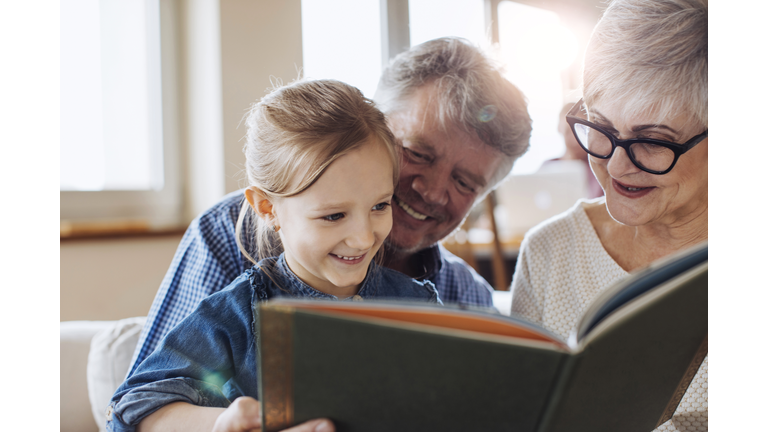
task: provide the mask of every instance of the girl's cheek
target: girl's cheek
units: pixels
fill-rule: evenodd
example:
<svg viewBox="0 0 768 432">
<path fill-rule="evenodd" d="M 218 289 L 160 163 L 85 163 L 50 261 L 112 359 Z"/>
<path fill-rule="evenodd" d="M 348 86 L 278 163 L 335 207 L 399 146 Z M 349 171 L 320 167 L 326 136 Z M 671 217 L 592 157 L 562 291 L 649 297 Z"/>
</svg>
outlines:
<svg viewBox="0 0 768 432">
<path fill-rule="evenodd" d="M 387 215 L 381 215 L 383 216 L 379 222 L 378 220 L 377 226 L 375 230 L 377 235 L 378 240 L 382 240 L 389 235 L 392 228 L 392 219 L 391 212 Z"/>
</svg>

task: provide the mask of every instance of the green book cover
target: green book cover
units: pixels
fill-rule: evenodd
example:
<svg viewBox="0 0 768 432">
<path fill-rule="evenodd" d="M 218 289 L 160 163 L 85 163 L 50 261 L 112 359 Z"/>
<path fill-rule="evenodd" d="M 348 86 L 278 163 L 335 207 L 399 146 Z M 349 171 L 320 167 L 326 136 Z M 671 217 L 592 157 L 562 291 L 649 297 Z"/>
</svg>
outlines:
<svg viewBox="0 0 768 432">
<path fill-rule="evenodd" d="M 264 430 L 275 431 L 318 417 L 332 418 L 338 431 L 469 431 L 649 431 L 670 418 L 707 352 L 707 244 L 655 264 L 606 290 L 585 312 L 569 341 L 564 341 L 538 325 L 517 318 L 454 308 L 412 303 L 278 300 L 260 304 L 257 313 L 260 392 Z"/>
</svg>

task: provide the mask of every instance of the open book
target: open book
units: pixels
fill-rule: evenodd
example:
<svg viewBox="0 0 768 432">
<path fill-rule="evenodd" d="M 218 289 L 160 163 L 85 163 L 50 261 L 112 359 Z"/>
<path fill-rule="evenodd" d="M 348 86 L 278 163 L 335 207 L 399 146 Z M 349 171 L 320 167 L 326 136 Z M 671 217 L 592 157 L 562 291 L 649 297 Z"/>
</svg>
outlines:
<svg viewBox="0 0 768 432">
<path fill-rule="evenodd" d="M 542 327 L 518 318 L 416 303 L 278 300 L 260 304 L 258 314 L 259 378 L 264 430 L 274 431 L 318 417 L 332 418 L 338 431 L 611 431 L 650 431 L 671 417 L 707 353 L 707 243 L 655 263 L 606 289 L 585 312 L 569 340 L 562 340 Z"/>
</svg>

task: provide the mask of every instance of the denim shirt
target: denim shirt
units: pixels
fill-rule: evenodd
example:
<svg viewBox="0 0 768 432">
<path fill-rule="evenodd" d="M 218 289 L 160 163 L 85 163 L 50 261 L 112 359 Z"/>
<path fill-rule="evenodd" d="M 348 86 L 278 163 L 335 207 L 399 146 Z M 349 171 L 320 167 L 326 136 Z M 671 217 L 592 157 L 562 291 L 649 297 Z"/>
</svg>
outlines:
<svg viewBox="0 0 768 432">
<path fill-rule="evenodd" d="M 133 431 L 142 419 L 165 405 L 180 401 L 200 406 L 226 408 L 236 397 L 249 396 L 258 399 L 257 364 L 257 344 L 255 338 L 257 303 L 278 297 L 310 298 L 340 300 L 335 296 L 317 291 L 299 279 L 288 267 L 283 254 L 278 257 L 265 259 L 241 275 L 223 290 L 204 299 L 194 312 L 172 329 L 152 354 L 136 368 L 116 391 L 107 409 L 107 431 Z M 430 281 L 419 282 L 393 270 L 372 263 L 357 295 L 344 300 L 383 299 L 410 299 L 442 304 L 434 285 Z"/>
<path fill-rule="evenodd" d="M 235 228 L 245 194 L 241 190 L 231 193 L 193 220 L 183 237 L 149 311 L 146 322 L 135 351 L 130 370 L 134 371 L 138 365 L 151 354 L 169 331 L 194 310 L 202 299 L 223 289 L 253 264 L 244 257 L 237 244 Z M 448 251 L 439 243 L 418 253 L 417 259 L 423 266 L 423 272 L 417 279 L 428 279 L 436 286 L 441 300 L 446 304 L 456 304 L 462 307 L 492 307 L 492 288 L 472 267 Z M 245 216 L 240 240 L 245 248 L 255 256 L 254 233 L 247 231 L 254 213 L 248 212 Z"/>
</svg>

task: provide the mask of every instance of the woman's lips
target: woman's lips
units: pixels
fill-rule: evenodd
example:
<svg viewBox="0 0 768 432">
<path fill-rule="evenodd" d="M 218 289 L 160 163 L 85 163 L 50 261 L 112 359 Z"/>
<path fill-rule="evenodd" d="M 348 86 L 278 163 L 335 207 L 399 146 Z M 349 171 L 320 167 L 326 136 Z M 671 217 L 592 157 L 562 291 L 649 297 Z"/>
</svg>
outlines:
<svg viewBox="0 0 768 432">
<path fill-rule="evenodd" d="M 621 195 L 630 198 L 639 198 L 644 196 L 651 192 L 656 187 L 644 187 L 628 185 L 619 182 L 612 178 L 613 189 Z"/>
</svg>

